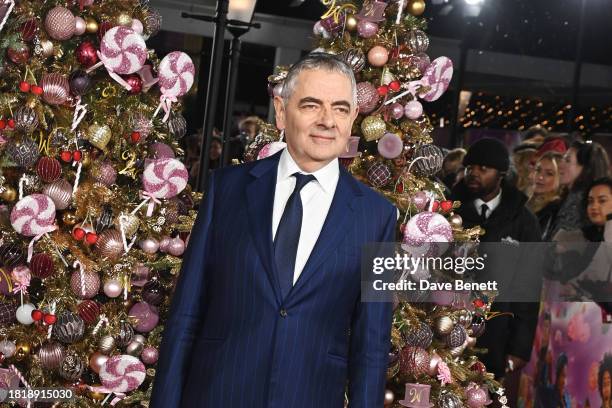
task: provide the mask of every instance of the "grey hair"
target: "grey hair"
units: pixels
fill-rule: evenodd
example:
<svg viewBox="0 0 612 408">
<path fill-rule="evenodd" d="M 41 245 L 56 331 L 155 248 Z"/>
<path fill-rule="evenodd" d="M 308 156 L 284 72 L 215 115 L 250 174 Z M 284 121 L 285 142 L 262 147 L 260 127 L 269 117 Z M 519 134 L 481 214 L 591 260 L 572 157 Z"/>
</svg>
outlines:
<svg viewBox="0 0 612 408">
<path fill-rule="evenodd" d="M 321 69 L 342 74 L 350 80 L 352 95 L 352 103 L 353 107 L 357 108 L 357 87 L 355 77 L 351 68 L 343 61 L 334 55 L 326 53 L 315 53 L 313 52 L 292 66 L 289 70 L 283 83 L 280 95 L 286 106 L 296 86 L 298 76 L 303 71 L 308 70 Z"/>
</svg>

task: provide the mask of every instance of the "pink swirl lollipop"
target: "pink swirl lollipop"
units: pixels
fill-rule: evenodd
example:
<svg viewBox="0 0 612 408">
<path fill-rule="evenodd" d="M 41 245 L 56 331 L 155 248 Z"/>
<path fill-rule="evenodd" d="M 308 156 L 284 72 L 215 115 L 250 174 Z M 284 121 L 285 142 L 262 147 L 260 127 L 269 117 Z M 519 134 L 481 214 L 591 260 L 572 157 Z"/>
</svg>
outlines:
<svg viewBox="0 0 612 408">
<path fill-rule="evenodd" d="M 115 393 L 124 393 L 132 391 L 136 389 L 143 383 L 146 376 L 146 369 L 143 363 L 136 357 L 129 355 L 116 355 L 109 358 L 102 366 L 99 373 L 100 379 L 105 388 Z"/>
<path fill-rule="evenodd" d="M 49 232 L 54 229 L 56 210 L 55 206 L 51 198 L 43 194 L 32 194 L 21 199 L 14 207 L 11 213 L 10 220 L 13 227 L 18 233 L 27 236 L 37 236 Z"/>
<path fill-rule="evenodd" d="M 151 196 L 155 198 L 162 198 L 166 199 L 176 196 L 186 187 L 188 179 L 188 172 L 184 165 L 177 159 L 166 158 L 164 159 L 151 160 L 146 166 L 142 178 L 144 190 Z"/>
<path fill-rule="evenodd" d="M 160 63 L 158 76 L 160 89 L 163 94 L 168 96 L 179 97 L 185 95 L 193 85 L 195 72 L 195 68 L 191 59 L 186 53 L 178 51 L 174 51 L 164 57 Z"/>
<path fill-rule="evenodd" d="M 439 256 L 446 250 L 448 242 L 452 241 L 452 229 L 447 219 L 440 214 L 433 212 L 427 211 L 414 215 L 408 222 L 404 231 L 404 236 L 402 246 L 403 249 L 415 257 L 426 256 Z"/>
<path fill-rule="evenodd" d="M 122 26 L 118 26 L 110 29 L 106 32 L 101 42 L 99 55 L 100 59 L 104 65 L 109 71 L 124 75 L 133 73 L 139 71 L 143 66 L 147 57 L 147 50 L 146 45 L 142 37 L 133 30 Z"/>
<path fill-rule="evenodd" d="M 424 100 L 430 102 L 434 101 L 440 98 L 448 88 L 452 78 L 453 72 L 453 65 L 451 60 L 446 57 L 439 57 L 430 64 L 426 70 L 420 82 L 422 86 L 430 88 L 431 89 L 420 97 Z"/>
</svg>

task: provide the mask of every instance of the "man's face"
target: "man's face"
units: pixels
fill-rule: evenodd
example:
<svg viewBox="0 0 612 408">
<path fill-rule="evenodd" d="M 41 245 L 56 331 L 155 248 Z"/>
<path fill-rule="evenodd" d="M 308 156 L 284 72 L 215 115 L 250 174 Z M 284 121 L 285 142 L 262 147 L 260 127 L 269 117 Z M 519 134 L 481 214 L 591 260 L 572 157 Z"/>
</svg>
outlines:
<svg viewBox="0 0 612 408">
<path fill-rule="evenodd" d="M 465 184 L 469 191 L 477 198 L 481 198 L 486 196 L 495 191 L 500 186 L 501 178 L 498 170 L 490 167 L 479 165 L 470 165 L 466 167 L 465 174 Z"/>
<path fill-rule="evenodd" d="M 274 102 L 276 113 L 277 128 L 285 130 L 285 139 L 292 157 L 301 165 L 315 168 L 319 168 L 326 164 L 346 151 L 353 123 L 357 115 L 357 108 L 353 104 L 351 84 L 349 78 L 338 72 L 316 69 L 302 71 L 298 76 L 295 88 L 289 100 L 285 101 L 280 97 L 275 97 Z"/>
<path fill-rule="evenodd" d="M 602 398 L 606 401 L 610 401 L 612 398 L 612 379 L 611 375 L 609 371 L 605 371 L 602 377 Z"/>
</svg>

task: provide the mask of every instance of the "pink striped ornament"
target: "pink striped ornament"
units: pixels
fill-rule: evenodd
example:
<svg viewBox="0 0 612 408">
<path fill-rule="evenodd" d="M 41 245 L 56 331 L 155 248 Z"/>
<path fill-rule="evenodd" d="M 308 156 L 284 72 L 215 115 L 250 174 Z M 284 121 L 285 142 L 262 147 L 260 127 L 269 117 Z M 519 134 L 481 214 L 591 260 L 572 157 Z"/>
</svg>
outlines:
<svg viewBox="0 0 612 408">
<path fill-rule="evenodd" d="M 183 163 L 176 159 L 165 158 L 150 161 L 146 164 L 142 179 L 144 190 L 152 196 L 156 198 L 161 198 L 165 199 L 174 197 L 184 190 L 187 184 L 188 178 L 188 172 Z"/>
<path fill-rule="evenodd" d="M 55 205 L 49 197 L 43 194 L 32 194 L 21 199 L 15 206 L 12 211 L 10 216 L 11 224 L 16 231 L 21 234 L 27 236 L 37 236 L 51 231 L 54 226 L 56 211 Z"/>
<path fill-rule="evenodd" d="M 123 393 L 132 391 L 138 388 L 143 382 L 146 376 L 146 369 L 144 365 L 138 358 L 128 355 L 115 355 L 107 360 L 102 366 L 99 373 L 100 379 L 104 387 L 115 393 Z"/>
</svg>

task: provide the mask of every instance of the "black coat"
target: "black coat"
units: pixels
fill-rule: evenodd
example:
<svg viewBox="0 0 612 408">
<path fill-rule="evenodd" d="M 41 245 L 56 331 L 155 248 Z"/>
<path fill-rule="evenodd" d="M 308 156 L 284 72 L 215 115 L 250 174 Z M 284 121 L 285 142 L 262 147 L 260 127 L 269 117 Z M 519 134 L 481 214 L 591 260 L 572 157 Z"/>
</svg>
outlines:
<svg viewBox="0 0 612 408">
<path fill-rule="evenodd" d="M 504 375 L 506 364 L 506 355 L 512 355 L 528 361 L 530 357 L 537 321 L 539 304 L 534 302 L 530 303 L 522 302 L 496 302 L 492 305 L 491 312 L 510 312 L 513 316 L 505 315 L 493 318 L 487 322 L 485 333 L 478 339 L 477 347 L 488 349 L 487 354 L 481 358 L 489 371 L 494 373 L 498 378 Z M 452 199 L 461 201 L 462 205 L 457 212 L 462 218 L 464 227 L 468 228 L 480 225 L 485 229 L 485 235 L 480 238 L 482 242 L 498 242 L 510 239 L 520 242 L 541 242 L 541 234 L 538 220 L 535 216 L 525 205 L 527 197 L 513 186 L 504 184 L 502 188 L 501 203 L 483 223 L 473 204 L 473 199 L 462 180 L 453 190 Z M 519 265 L 513 265 L 513 269 L 520 269 Z M 542 281 L 538 279 L 540 286 Z"/>
<path fill-rule="evenodd" d="M 556 218 L 561 206 L 561 200 L 554 200 L 549 203 L 543 208 L 535 214 L 538 219 L 541 231 L 542 231 L 542 241 L 551 241 L 552 239 L 551 234 L 553 230 Z"/>
</svg>

